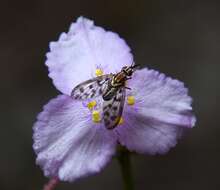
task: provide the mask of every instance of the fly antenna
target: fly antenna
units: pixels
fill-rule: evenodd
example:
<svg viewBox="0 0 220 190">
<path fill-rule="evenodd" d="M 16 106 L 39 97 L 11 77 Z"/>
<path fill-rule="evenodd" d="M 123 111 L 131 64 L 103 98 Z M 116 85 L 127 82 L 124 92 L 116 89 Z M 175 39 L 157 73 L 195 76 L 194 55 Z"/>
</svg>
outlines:
<svg viewBox="0 0 220 190">
<path fill-rule="evenodd" d="M 134 61 L 131 66 L 132 69 L 139 67 L 141 66 L 137 64 L 136 65 Z"/>
<path fill-rule="evenodd" d="M 132 69 L 135 65 L 135 62 L 133 61 L 131 65 Z"/>
</svg>

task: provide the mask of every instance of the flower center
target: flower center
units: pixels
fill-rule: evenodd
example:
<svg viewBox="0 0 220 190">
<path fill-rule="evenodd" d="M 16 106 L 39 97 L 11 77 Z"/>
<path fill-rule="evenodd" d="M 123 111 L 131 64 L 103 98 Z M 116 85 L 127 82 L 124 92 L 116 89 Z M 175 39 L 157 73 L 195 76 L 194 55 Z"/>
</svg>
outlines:
<svg viewBox="0 0 220 190">
<path fill-rule="evenodd" d="M 103 75 L 103 71 L 101 69 L 97 69 L 95 70 L 95 74 L 98 78 L 98 76 L 102 76 Z"/>
<path fill-rule="evenodd" d="M 93 100 L 91 101 L 86 104 L 87 108 L 91 111 L 92 121 L 95 123 L 99 123 L 102 119 L 101 112 L 102 114 L 102 104 L 103 100 L 102 100 L 98 98 L 99 99 Z M 127 96 L 127 104 L 130 105 L 134 105 L 135 103 L 135 97 L 133 96 Z M 98 69 L 95 70 L 95 75 L 98 76 L 102 76 L 104 72 L 103 71 L 103 70 L 98 68 Z M 123 117 L 120 117 L 120 119 L 118 125 L 120 125 L 124 123 L 124 121 Z"/>
<path fill-rule="evenodd" d="M 124 123 L 124 121 L 123 117 L 120 117 L 119 124 L 118 122 L 119 125 Z"/>
<path fill-rule="evenodd" d="M 135 100 L 134 96 L 128 96 L 127 99 L 127 104 L 130 105 L 134 105 L 135 101 Z"/>
<path fill-rule="evenodd" d="M 101 121 L 100 112 L 96 110 L 93 110 L 92 113 L 92 118 L 93 122 L 97 123 Z"/>
<path fill-rule="evenodd" d="M 97 104 L 97 102 L 94 100 L 90 102 L 87 104 L 87 106 L 91 111 Z"/>
</svg>

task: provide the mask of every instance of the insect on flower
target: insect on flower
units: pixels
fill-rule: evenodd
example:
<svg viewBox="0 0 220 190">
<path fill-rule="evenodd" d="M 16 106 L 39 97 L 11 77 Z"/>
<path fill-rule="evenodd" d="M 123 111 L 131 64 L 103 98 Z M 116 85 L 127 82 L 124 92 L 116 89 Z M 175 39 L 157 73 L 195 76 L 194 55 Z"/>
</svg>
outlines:
<svg viewBox="0 0 220 190">
<path fill-rule="evenodd" d="M 118 124 L 120 120 L 123 111 L 125 96 L 125 89 L 130 89 L 130 88 L 126 86 L 126 81 L 132 78 L 133 77 L 131 77 L 137 66 L 134 63 L 130 66 L 124 66 L 121 71 L 115 74 L 110 74 L 99 76 L 81 83 L 74 88 L 71 94 L 72 97 L 79 100 L 83 100 L 85 99 L 97 97 L 97 96 L 102 95 L 103 101 L 104 99 L 103 106 L 104 124 L 107 129 L 111 129 L 115 128 Z"/>
<path fill-rule="evenodd" d="M 118 144 L 122 145 L 130 151 L 147 155 L 164 154 L 177 144 L 178 140 L 184 132 L 195 125 L 196 120 L 191 106 L 192 98 L 188 95 L 188 91 L 183 82 L 171 78 L 157 71 L 146 68 L 139 69 L 133 62 L 133 56 L 129 47 L 125 41 L 116 33 L 108 31 L 101 27 L 95 25 L 93 21 L 83 17 L 79 17 L 76 22 L 72 23 L 68 32 L 60 34 L 58 41 L 50 43 L 50 50 L 47 54 L 46 64 L 49 70 L 49 76 L 61 94 L 47 103 L 39 114 L 33 128 L 33 148 L 37 156 L 36 162 L 43 170 L 45 176 L 65 181 L 73 182 L 80 178 L 100 172 L 107 164 L 116 153 Z"/>
</svg>

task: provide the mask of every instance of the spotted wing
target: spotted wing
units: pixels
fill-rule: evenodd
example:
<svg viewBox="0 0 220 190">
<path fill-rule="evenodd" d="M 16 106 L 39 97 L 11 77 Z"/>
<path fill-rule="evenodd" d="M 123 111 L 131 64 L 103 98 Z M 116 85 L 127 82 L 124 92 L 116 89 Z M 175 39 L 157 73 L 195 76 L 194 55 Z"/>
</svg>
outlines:
<svg viewBox="0 0 220 190">
<path fill-rule="evenodd" d="M 112 75 L 110 74 L 108 75 L 104 75 L 97 77 L 94 78 L 81 83 L 78 85 L 72 90 L 71 97 L 75 98 L 73 99 L 83 100 L 96 97 L 103 94 L 104 89 L 107 87 L 107 81 L 112 78 Z"/>
<path fill-rule="evenodd" d="M 123 110 L 125 98 L 125 89 L 126 88 L 122 87 L 117 91 L 116 91 L 115 95 L 112 99 L 108 101 L 104 101 L 103 106 L 103 115 L 105 127 L 108 129 L 112 129 L 116 127 L 120 121 Z"/>
</svg>

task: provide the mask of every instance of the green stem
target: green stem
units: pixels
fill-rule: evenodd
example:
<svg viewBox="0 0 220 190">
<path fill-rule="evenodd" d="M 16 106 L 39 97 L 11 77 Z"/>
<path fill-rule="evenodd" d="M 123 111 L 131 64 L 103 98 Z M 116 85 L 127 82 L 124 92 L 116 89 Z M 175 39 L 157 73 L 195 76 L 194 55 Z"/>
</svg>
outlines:
<svg viewBox="0 0 220 190">
<path fill-rule="evenodd" d="M 133 180 L 131 167 L 130 158 L 130 152 L 124 149 L 122 149 L 118 151 L 118 156 L 117 156 L 120 166 L 122 174 L 123 181 L 124 185 L 124 190 L 134 190 Z"/>
</svg>

